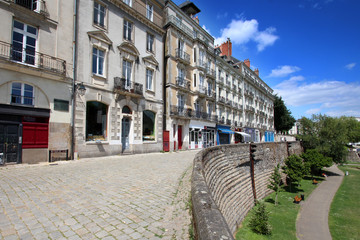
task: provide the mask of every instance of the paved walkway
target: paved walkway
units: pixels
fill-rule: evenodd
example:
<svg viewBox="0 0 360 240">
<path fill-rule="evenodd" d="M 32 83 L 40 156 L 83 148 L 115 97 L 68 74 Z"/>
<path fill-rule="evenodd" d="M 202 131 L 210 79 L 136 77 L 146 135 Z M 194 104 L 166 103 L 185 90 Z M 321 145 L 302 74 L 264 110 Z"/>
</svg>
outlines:
<svg viewBox="0 0 360 240">
<path fill-rule="evenodd" d="M 199 151 L 185 151 L 177 153 L 158 153 L 122 156 L 115 156 L 64 162 L 59 162 L 55 164 L 19 165 L 0 167 L 0 239 L 127 239 L 187 239 L 190 217 L 185 205 L 189 199 L 191 170 L 194 156 Z"/>
<path fill-rule="evenodd" d="M 332 167 L 325 169 L 330 173 L 326 180 L 321 183 L 303 203 L 300 210 L 296 225 L 297 237 L 301 240 L 332 240 L 330 233 L 328 225 L 328 216 L 331 203 L 334 196 L 338 189 L 341 184 L 343 177 L 343 172 L 338 169 L 336 165 L 333 165 Z"/>
</svg>

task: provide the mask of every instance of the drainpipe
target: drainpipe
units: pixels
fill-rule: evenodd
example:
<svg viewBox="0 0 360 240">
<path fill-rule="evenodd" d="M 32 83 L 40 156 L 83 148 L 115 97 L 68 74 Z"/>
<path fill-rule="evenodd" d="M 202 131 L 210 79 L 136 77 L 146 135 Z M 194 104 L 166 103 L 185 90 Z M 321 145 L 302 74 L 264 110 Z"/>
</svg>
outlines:
<svg viewBox="0 0 360 240">
<path fill-rule="evenodd" d="M 78 0 L 74 0 L 73 24 L 73 70 L 72 91 L 72 100 L 71 104 L 72 108 L 71 125 L 71 148 L 70 152 L 71 156 L 71 159 L 74 160 L 75 144 L 75 112 L 76 104 L 76 87 L 77 67 L 77 48 L 78 34 L 77 30 L 78 24 Z"/>
</svg>

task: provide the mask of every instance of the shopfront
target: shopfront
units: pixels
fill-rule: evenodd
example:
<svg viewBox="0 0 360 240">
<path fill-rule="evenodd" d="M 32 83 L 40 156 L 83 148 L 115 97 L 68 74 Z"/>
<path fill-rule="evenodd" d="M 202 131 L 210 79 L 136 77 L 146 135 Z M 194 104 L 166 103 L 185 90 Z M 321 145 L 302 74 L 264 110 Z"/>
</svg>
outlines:
<svg viewBox="0 0 360 240">
<path fill-rule="evenodd" d="M 210 147 L 215 145 L 215 124 L 198 121 L 192 120 L 190 121 L 189 130 L 189 149 L 198 149 Z"/>
<path fill-rule="evenodd" d="M 229 144 L 231 143 L 231 139 L 233 134 L 234 134 L 234 131 L 231 130 L 229 126 L 217 125 L 217 141 L 218 145 Z"/>
<path fill-rule="evenodd" d="M 251 135 L 249 135 L 249 134 L 242 131 L 243 130 L 239 128 L 235 128 L 234 133 L 235 131 L 234 139 L 236 144 L 237 143 L 246 143 L 251 141 Z"/>
<path fill-rule="evenodd" d="M 265 131 L 265 142 L 274 142 L 274 132 Z"/>
</svg>

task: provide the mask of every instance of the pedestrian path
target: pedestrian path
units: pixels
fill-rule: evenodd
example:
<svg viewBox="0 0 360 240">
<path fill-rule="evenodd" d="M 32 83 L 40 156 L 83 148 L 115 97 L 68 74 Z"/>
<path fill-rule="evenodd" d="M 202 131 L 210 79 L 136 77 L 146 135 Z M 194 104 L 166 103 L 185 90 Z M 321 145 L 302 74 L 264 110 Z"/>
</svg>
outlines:
<svg viewBox="0 0 360 240">
<path fill-rule="evenodd" d="M 190 222 L 191 218 L 187 210 L 187 202 L 189 198 L 191 173 L 194 156 L 199 151 L 185 151 L 174 153 L 157 153 L 106 157 L 63 162 L 56 162 L 52 164 L 22 165 L 0 167 L 0 240 L 21 239 L 108 239 L 187 239 Z"/>
<path fill-rule="evenodd" d="M 296 230 L 298 239 L 303 240 L 332 240 L 328 225 L 328 218 L 330 206 L 333 198 L 338 189 L 341 184 L 344 175 L 342 171 L 337 168 L 336 164 L 331 167 L 326 169 L 329 173 L 327 178 L 319 185 L 303 203 L 301 206 L 296 225 Z"/>
</svg>

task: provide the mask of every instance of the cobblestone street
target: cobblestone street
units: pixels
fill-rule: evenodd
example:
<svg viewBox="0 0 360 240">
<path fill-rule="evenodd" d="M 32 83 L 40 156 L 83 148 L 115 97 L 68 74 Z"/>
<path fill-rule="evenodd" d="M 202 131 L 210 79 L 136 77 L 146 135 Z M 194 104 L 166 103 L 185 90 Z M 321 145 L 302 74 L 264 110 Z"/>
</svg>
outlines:
<svg viewBox="0 0 360 240">
<path fill-rule="evenodd" d="M 0 167 L 0 239 L 169 239 L 187 239 L 190 217 L 186 208 L 186 203 L 189 199 L 190 181 L 193 159 L 197 151 L 185 151 L 177 153 L 157 153 L 122 156 L 115 156 L 64 162 L 57 162 L 53 164 L 19 165 Z"/>
</svg>

